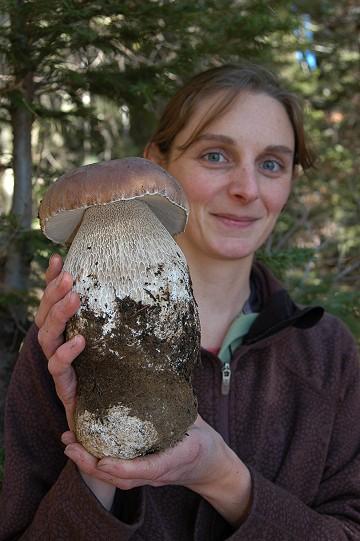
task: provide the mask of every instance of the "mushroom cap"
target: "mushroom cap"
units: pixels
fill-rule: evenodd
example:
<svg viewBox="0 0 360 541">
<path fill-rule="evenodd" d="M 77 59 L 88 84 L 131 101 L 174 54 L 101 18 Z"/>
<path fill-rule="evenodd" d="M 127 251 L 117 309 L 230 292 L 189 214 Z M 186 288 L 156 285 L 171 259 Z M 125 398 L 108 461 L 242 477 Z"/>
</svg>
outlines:
<svg viewBox="0 0 360 541">
<path fill-rule="evenodd" d="M 67 243 L 71 241 L 82 219 L 85 210 L 92 206 L 103 205 L 122 200 L 130 200 L 136 198 L 142 198 L 167 229 L 171 235 L 176 235 L 184 230 L 187 220 L 189 206 L 184 192 L 179 182 L 165 170 L 151 161 L 136 157 L 117 159 L 83 166 L 61 176 L 51 185 L 40 204 L 39 211 L 40 224 L 43 232 L 51 240 L 56 243 Z"/>
</svg>

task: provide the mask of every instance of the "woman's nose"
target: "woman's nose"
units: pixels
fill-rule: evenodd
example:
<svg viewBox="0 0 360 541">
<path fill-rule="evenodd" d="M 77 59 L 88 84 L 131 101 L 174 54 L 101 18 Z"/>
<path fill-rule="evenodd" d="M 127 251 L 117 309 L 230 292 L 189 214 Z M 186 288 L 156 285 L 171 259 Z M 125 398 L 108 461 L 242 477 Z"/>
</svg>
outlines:
<svg viewBox="0 0 360 541">
<path fill-rule="evenodd" d="M 259 197 L 259 190 L 257 173 L 254 167 L 248 166 L 243 166 L 238 168 L 232 172 L 232 177 L 229 184 L 229 192 L 232 196 L 242 200 L 247 203 L 251 202 L 255 200 Z"/>
</svg>

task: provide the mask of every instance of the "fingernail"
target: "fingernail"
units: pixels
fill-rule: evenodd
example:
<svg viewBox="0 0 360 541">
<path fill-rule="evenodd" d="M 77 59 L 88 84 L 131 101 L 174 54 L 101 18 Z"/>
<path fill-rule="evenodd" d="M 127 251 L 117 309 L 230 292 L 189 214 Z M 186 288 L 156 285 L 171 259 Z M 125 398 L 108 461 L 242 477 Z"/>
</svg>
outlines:
<svg viewBox="0 0 360 541">
<path fill-rule="evenodd" d="M 98 462 L 98 467 L 104 468 L 108 468 L 111 467 L 111 463 L 107 462 L 102 459 Z"/>
<path fill-rule="evenodd" d="M 125 463 L 124 464 L 128 462 L 127 460 L 119 459 L 117 459 L 113 461 L 107 462 L 103 462 L 102 458 L 98 463 L 97 466 L 99 468 L 103 470 L 105 470 L 112 471 L 115 466 L 118 467 L 123 463 Z"/>
<path fill-rule="evenodd" d="M 102 464 L 98 463 L 96 467 L 102 471 L 106 472 L 111 470 L 111 469 L 110 465 L 106 464 Z"/>
<path fill-rule="evenodd" d="M 56 282 L 55 282 L 58 287 L 61 283 L 64 275 L 64 273 L 62 270 L 56 279 Z"/>
<path fill-rule="evenodd" d="M 51 254 L 50 258 L 50 262 L 54 262 L 54 264 L 59 257 L 60 256 L 56 253 L 52 253 L 54 254 Z"/>
<path fill-rule="evenodd" d="M 65 448 L 64 453 L 64 454 L 73 460 L 76 459 L 76 458 L 78 455 L 77 451 L 70 448 L 69 450 L 69 445 Z"/>
<path fill-rule="evenodd" d="M 76 346 L 82 345 L 83 341 L 83 337 L 80 335 L 76 335 L 71 339 L 72 345 L 74 347 L 78 347 Z"/>
</svg>

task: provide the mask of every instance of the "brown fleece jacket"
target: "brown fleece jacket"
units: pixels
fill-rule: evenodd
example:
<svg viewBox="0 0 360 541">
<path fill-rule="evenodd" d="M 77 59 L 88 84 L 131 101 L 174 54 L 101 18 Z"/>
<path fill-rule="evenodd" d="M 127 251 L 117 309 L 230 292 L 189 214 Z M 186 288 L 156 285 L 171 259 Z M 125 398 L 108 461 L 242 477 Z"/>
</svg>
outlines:
<svg viewBox="0 0 360 541">
<path fill-rule="evenodd" d="M 204 350 L 194 376 L 194 385 L 199 401 L 199 414 L 221 433 L 230 446 L 250 468 L 253 485 L 253 502 L 248 517 L 238 529 L 234 529 L 202 498 L 184 487 L 168 486 L 160 488 L 144 487 L 127 491 L 117 491 L 112 513 L 106 511 L 83 482 L 74 464 L 64 456 L 60 436 L 67 428 L 64 412 L 47 369 L 47 362 L 40 349 L 35 325 L 29 332 L 14 372 L 7 399 L 5 477 L 0 500 L 0 541 L 20 540 L 89 541 L 191 541 L 231 540 L 236 541 L 360 541 L 360 370 L 355 344 L 349 333 L 337 319 L 316 308 L 299 309 L 264 267 L 257 264 L 252 272 L 263 308 L 243 343 L 233 354 L 230 395 L 221 395 L 221 366 L 218 358 Z"/>
</svg>

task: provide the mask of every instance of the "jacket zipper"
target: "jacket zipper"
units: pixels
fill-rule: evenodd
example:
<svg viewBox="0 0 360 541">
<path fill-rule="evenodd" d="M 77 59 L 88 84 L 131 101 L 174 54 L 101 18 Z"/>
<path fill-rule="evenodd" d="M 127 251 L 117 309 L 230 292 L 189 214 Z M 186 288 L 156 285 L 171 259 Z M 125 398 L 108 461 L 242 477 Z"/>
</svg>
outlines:
<svg viewBox="0 0 360 541">
<path fill-rule="evenodd" d="M 223 361 L 221 370 L 222 374 L 221 389 L 221 394 L 225 396 L 229 395 L 230 388 L 231 372 L 230 363 L 228 362 L 224 362 Z"/>
<path fill-rule="evenodd" d="M 229 430 L 229 399 L 231 372 L 230 363 L 228 362 L 221 361 L 221 390 L 219 398 L 218 415 L 219 431 L 223 438 L 226 443 L 229 444 L 230 433 Z"/>
</svg>

